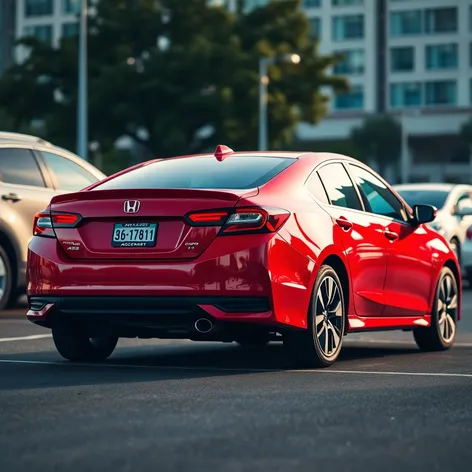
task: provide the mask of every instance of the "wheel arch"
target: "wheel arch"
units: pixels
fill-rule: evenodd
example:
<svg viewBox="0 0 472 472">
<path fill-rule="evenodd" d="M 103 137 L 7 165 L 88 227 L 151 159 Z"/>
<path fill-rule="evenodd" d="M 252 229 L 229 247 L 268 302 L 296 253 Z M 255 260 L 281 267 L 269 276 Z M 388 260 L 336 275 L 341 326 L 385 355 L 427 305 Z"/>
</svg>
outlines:
<svg viewBox="0 0 472 472">
<path fill-rule="evenodd" d="M 319 267 L 323 265 L 328 265 L 334 269 L 338 276 L 340 280 L 344 293 L 345 302 L 346 306 L 345 315 L 345 326 L 344 330 L 346 335 L 349 326 L 348 319 L 349 311 L 351 307 L 351 293 L 350 280 L 347 266 L 344 262 L 341 257 L 335 254 L 331 254 L 320 262 Z"/>
<path fill-rule="evenodd" d="M 460 269 L 457 265 L 455 261 L 451 259 L 447 259 L 443 266 L 449 268 L 453 273 L 456 279 L 458 286 L 458 305 L 457 320 L 460 320 L 462 316 L 462 279 Z M 439 279 L 440 271 L 436 280 L 435 288 L 436 287 Z M 433 300 L 434 302 L 434 295 Z"/>
</svg>

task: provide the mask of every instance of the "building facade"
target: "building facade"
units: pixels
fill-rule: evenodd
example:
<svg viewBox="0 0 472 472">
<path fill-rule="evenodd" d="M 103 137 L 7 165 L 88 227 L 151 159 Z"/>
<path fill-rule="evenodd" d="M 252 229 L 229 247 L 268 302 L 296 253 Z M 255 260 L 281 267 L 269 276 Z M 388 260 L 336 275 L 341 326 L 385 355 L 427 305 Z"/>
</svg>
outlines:
<svg viewBox="0 0 472 472">
<path fill-rule="evenodd" d="M 461 127 L 472 115 L 472 0 L 302 0 L 302 4 L 311 23 L 313 34 L 320 38 L 320 53 L 343 52 L 347 58 L 332 72 L 348 76 L 352 87 L 350 93 L 332 97 L 330 114 L 319 125 L 301 124 L 296 134 L 302 141 L 341 140 L 348 138 L 353 127 L 361 125 L 366 116 L 378 113 L 392 113 L 403 122 L 406 133 L 403 159 L 410 180 L 433 180 L 472 181 L 471 152 L 458 137 Z M 245 0 L 245 8 L 250 9 L 265 4 L 269 0 Z"/>
</svg>

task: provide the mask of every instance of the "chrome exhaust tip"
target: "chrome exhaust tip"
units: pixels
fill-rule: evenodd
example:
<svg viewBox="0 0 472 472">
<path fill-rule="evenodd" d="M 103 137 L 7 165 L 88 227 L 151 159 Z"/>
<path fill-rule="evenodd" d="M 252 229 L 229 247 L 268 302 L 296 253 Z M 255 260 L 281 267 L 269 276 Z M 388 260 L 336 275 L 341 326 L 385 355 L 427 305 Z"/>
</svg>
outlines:
<svg viewBox="0 0 472 472">
<path fill-rule="evenodd" d="M 212 322 L 209 320 L 205 318 L 200 318 L 195 322 L 194 326 L 197 332 L 204 334 L 208 333 L 212 330 L 213 326 Z"/>
</svg>

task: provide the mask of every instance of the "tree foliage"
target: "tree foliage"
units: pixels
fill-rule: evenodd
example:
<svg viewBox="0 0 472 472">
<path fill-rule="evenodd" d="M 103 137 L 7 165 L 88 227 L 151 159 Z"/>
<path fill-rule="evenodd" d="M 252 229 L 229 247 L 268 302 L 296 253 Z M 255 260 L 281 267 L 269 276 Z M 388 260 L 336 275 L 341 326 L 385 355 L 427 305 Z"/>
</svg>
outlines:
<svg viewBox="0 0 472 472">
<path fill-rule="evenodd" d="M 359 151 L 364 160 L 372 160 L 376 162 L 378 166 L 380 174 L 384 174 L 386 168 L 399 160 L 401 155 L 402 137 L 402 133 L 401 124 L 394 118 L 388 115 L 376 116 L 368 117 L 361 126 L 353 129 L 351 133 L 351 140 Z"/>
<path fill-rule="evenodd" d="M 472 145 L 472 118 L 470 118 L 462 127 L 460 133 L 461 137 L 469 144 Z"/>
<path fill-rule="evenodd" d="M 333 87 L 337 92 L 347 90 L 347 82 L 342 78 L 328 75 L 328 69 L 340 59 L 336 56 L 323 56 L 319 54 L 316 41 L 310 38 L 309 23 L 296 0 L 277 1 L 247 13 L 233 14 L 222 8 L 210 7 L 206 0 L 139 0 L 132 2 L 125 0 L 101 0 L 93 17 L 89 19 L 88 58 L 90 139 L 100 141 L 102 149 L 111 148 L 117 138 L 125 134 L 160 157 L 201 151 L 219 142 L 223 142 L 237 149 L 256 148 L 258 127 L 258 61 L 263 56 L 277 56 L 296 52 L 303 58 L 300 64 L 277 63 L 270 67 L 269 102 L 269 141 L 273 148 L 290 141 L 295 126 L 301 120 L 317 123 L 327 112 L 328 99 L 321 91 L 324 86 Z M 77 91 L 77 38 L 63 39 L 57 49 L 31 38 L 25 38 L 20 43 L 29 50 L 29 57 L 6 72 L 0 82 L 0 101 L 10 112 L 18 128 L 34 119 L 42 119 L 46 122 L 47 138 L 69 148 L 75 148 Z"/>
</svg>

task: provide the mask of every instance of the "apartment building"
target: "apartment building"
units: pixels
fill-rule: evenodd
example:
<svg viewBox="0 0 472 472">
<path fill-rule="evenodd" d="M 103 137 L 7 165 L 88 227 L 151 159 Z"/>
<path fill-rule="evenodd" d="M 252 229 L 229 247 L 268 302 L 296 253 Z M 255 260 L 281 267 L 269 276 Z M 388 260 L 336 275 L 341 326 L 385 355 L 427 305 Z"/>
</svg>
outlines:
<svg viewBox="0 0 472 472">
<path fill-rule="evenodd" d="M 352 87 L 351 93 L 332 97 L 330 114 L 323 122 L 315 126 L 304 123 L 298 127 L 298 138 L 306 141 L 347 139 L 353 127 L 360 125 L 367 115 L 378 113 L 393 113 L 401 119 L 406 129 L 408 146 L 405 151 L 410 180 L 433 180 L 472 181 L 471 151 L 457 137 L 460 128 L 472 115 L 472 0 L 302 0 L 302 4 L 311 23 L 313 34 L 320 38 L 320 51 L 324 53 L 343 52 L 347 59 L 335 68 L 333 72 L 348 76 Z M 245 0 L 245 6 L 248 10 L 262 5 L 269 0 Z M 234 2 L 227 0 L 229 7 Z"/>
</svg>

